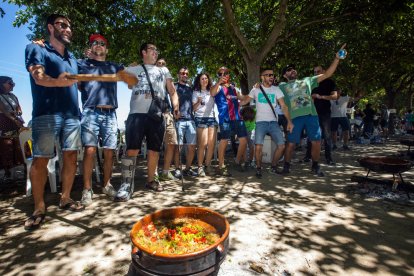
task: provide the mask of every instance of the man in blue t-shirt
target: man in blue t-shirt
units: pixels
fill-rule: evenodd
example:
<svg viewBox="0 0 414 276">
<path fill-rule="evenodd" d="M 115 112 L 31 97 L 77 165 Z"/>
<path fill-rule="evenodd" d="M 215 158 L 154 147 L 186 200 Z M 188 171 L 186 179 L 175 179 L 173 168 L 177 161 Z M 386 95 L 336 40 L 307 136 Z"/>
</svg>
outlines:
<svg viewBox="0 0 414 276">
<path fill-rule="evenodd" d="M 103 193 L 112 198 L 116 197 L 116 192 L 110 182 L 113 164 L 113 153 L 117 146 L 117 132 L 118 128 L 117 123 L 116 109 L 118 108 L 117 95 L 117 82 L 88 81 L 79 83 L 79 90 L 81 91 L 83 108 L 81 124 L 81 130 L 82 143 L 84 147 L 83 174 L 84 187 L 82 195 L 81 203 L 86 206 L 91 205 L 93 195 L 91 179 L 96 151 L 98 146 L 102 146 L 104 159 L 103 170 Z M 137 82 L 137 78 L 133 75 L 125 72 L 123 66 L 106 60 L 106 56 L 108 52 L 108 41 L 102 34 L 92 34 L 89 38 L 89 59 L 78 60 L 79 73 L 84 74 L 98 75 L 109 74 L 115 74 L 132 86 Z"/>
<path fill-rule="evenodd" d="M 318 176 L 324 176 L 318 163 L 320 158 L 321 142 L 321 130 L 319 124 L 318 115 L 312 97 L 312 90 L 321 82 L 326 79 L 331 77 L 335 71 L 339 63 L 340 59 L 338 52 L 335 58 L 331 65 L 323 74 L 316 75 L 312 77 L 307 77 L 303 79 L 297 79 L 297 72 L 293 65 L 288 65 L 283 68 L 282 75 L 287 81 L 279 84 L 279 86 L 285 96 L 285 101 L 288 107 L 294 127 L 292 132 L 288 134 L 287 138 L 288 142 L 287 148 L 285 154 L 285 162 L 282 174 L 286 174 L 290 172 L 290 163 L 295 145 L 300 142 L 301 133 L 305 128 L 312 145 L 311 155 L 312 157 L 312 165 L 311 169 L 314 174 Z M 317 99 L 323 99 L 328 98 L 328 96 L 316 94 L 314 97 Z M 345 43 L 340 49 L 344 49 Z"/>
<path fill-rule="evenodd" d="M 62 185 L 62 192 L 59 208 L 74 211 L 80 211 L 85 208 L 78 202 L 73 201 L 70 196 L 76 170 L 77 151 L 81 148 L 80 137 L 81 130 L 79 118 L 80 114 L 78 103 L 77 80 L 66 79 L 68 74 L 78 74 L 78 69 L 76 59 L 65 47 L 70 44 L 72 36 L 71 22 L 65 15 L 53 14 L 48 17 L 46 26 L 51 39 L 42 47 L 36 44 L 27 45 L 25 53 L 25 65 L 30 74 L 30 78 L 33 102 L 32 125 L 33 149 L 33 162 L 31 167 L 30 176 L 34 201 L 34 213 L 25 221 L 25 230 L 33 230 L 39 228 L 45 217 L 46 208 L 44 200 L 44 190 L 48 173 L 47 166 L 49 161 L 55 154 L 55 141 L 59 141 L 63 154 Z"/>
<path fill-rule="evenodd" d="M 183 145 L 185 140 L 187 145 L 186 162 L 186 166 L 183 171 L 183 175 L 192 176 L 196 176 L 199 174 L 190 167 L 192 163 L 194 158 L 197 139 L 196 134 L 196 128 L 194 119 L 193 114 L 193 108 L 192 101 L 193 89 L 188 84 L 189 72 L 187 67 L 183 67 L 179 70 L 178 79 L 179 81 L 175 85 L 179 101 L 179 106 L 180 116 L 176 123 L 177 135 L 178 141 L 178 145 Z M 180 158 L 180 154 L 177 148 L 175 155 L 175 161 L 176 167 L 179 163 L 178 158 Z"/>
</svg>

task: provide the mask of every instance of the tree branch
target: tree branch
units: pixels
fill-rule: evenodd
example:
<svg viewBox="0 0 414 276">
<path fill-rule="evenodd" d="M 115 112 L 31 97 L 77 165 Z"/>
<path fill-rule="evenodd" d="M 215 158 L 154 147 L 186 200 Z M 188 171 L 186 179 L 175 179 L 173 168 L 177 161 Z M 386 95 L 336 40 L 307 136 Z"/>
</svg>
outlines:
<svg viewBox="0 0 414 276">
<path fill-rule="evenodd" d="M 306 22 L 301 25 L 297 26 L 294 30 L 295 31 L 287 32 L 287 33 L 284 37 L 280 37 L 274 42 L 281 42 L 286 40 L 291 37 L 295 34 L 301 31 L 303 28 L 321 23 L 323 23 L 332 22 L 345 17 L 351 16 L 357 14 L 356 12 L 348 12 L 350 13 L 345 13 L 341 15 L 337 16 L 334 16 L 318 19 Z"/>
<path fill-rule="evenodd" d="M 224 8 L 224 14 L 226 22 L 231 28 L 234 39 L 236 44 L 240 45 L 240 50 L 250 59 L 254 58 L 253 57 L 253 53 L 254 51 L 250 44 L 243 34 L 241 33 L 240 28 L 237 23 L 233 12 L 232 5 L 232 1 L 230 0 L 222 0 L 222 1 Z"/>
<path fill-rule="evenodd" d="M 260 49 L 258 53 L 259 57 L 259 60 L 262 61 L 274 46 L 277 40 L 280 36 L 286 24 L 286 18 L 287 4 L 288 0 L 281 0 L 279 7 L 279 12 L 273 28 L 269 36 Z"/>
</svg>

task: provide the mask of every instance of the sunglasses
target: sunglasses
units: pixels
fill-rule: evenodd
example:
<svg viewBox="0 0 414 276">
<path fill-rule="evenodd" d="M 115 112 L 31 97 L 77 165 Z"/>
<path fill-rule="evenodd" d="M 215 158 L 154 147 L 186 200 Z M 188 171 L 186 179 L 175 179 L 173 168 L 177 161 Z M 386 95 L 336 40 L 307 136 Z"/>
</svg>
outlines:
<svg viewBox="0 0 414 276">
<path fill-rule="evenodd" d="M 164 62 L 158 62 L 157 65 L 161 66 L 165 66 L 167 64 Z"/>
<path fill-rule="evenodd" d="M 229 75 L 229 73 L 227 72 L 221 72 L 223 73 L 218 73 L 217 76 L 220 77 Z"/>
<path fill-rule="evenodd" d="M 290 72 L 296 69 L 294 68 L 289 68 L 285 71 L 288 72 Z"/>
<path fill-rule="evenodd" d="M 104 41 L 96 40 L 92 42 L 91 45 L 92 46 L 98 46 L 98 45 L 103 47 L 107 45 L 106 44 Z"/>
<path fill-rule="evenodd" d="M 12 86 L 15 86 L 15 83 L 12 81 L 7 81 L 9 82 L 5 82 Z"/>
<path fill-rule="evenodd" d="M 155 47 L 151 46 L 146 48 L 148 49 L 146 50 L 152 50 L 158 54 L 160 54 L 160 51 Z"/>
<path fill-rule="evenodd" d="M 63 22 L 59 21 L 58 21 L 53 24 L 55 25 L 59 25 L 61 29 L 71 29 L 71 26 Z"/>
<path fill-rule="evenodd" d="M 189 73 L 187 72 L 180 72 L 180 75 L 187 75 L 188 77 Z"/>
<path fill-rule="evenodd" d="M 261 76 L 270 77 L 274 77 L 274 74 L 264 74 Z"/>
</svg>

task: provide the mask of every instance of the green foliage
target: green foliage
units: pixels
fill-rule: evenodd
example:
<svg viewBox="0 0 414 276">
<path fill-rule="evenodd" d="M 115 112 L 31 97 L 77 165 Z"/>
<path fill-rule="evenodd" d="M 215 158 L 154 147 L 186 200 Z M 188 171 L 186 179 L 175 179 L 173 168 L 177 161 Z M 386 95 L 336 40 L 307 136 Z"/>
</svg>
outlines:
<svg viewBox="0 0 414 276">
<path fill-rule="evenodd" d="M 139 46 L 146 41 L 155 43 L 161 51 L 160 57 L 164 57 L 174 76 L 181 66 L 187 66 L 194 75 L 198 69 L 215 74 L 218 67 L 225 65 L 231 68 L 233 74 L 246 90 L 248 86 L 249 74 L 261 65 L 273 67 L 276 73 L 280 72 L 280 68 L 288 63 L 294 63 L 298 69 L 300 76 L 310 75 L 314 65 L 329 66 L 341 44 L 346 42 L 349 55 L 347 59 L 341 63 L 334 77 L 340 87 L 353 96 L 360 95 L 371 98 L 376 97 L 393 105 L 408 105 L 406 99 L 412 92 L 414 55 L 412 50 L 413 46 L 414 4 L 409 0 L 346 0 L 316 1 L 288 0 L 285 16 L 279 17 L 279 12 L 284 0 L 228 0 L 224 1 L 214 0 L 163 1 L 159 0 L 123 0 L 115 1 L 73 0 L 65 3 L 55 0 L 40 1 L 16 0 L 8 2 L 26 7 L 18 11 L 15 23 L 16 27 L 29 22 L 34 37 L 46 37 L 44 21 L 48 14 L 58 12 L 68 15 L 74 26 L 74 38 L 72 50 L 81 56 L 90 33 L 101 32 L 109 39 L 110 45 L 109 59 L 125 63 L 140 62 Z M 228 25 L 229 15 L 225 12 L 224 3 L 230 3 L 234 17 L 234 25 Z M 237 29 L 247 42 L 244 46 L 236 34 Z M 281 27 L 280 33 L 272 33 L 273 27 Z M 378 91 L 386 91 L 385 95 L 378 96 Z M 277 39 L 269 46 L 271 36 Z"/>
</svg>

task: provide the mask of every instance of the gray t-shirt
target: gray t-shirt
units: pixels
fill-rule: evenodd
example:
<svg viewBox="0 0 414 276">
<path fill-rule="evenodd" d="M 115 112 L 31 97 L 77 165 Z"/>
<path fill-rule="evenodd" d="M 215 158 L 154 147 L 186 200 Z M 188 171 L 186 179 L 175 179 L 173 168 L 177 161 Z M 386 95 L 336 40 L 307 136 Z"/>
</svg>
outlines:
<svg viewBox="0 0 414 276">
<path fill-rule="evenodd" d="M 138 79 L 138 84 L 133 87 L 132 92 L 130 103 L 130 114 L 139 113 L 147 113 L 149 109 L 152 99 L 150 87 L 144 70 L 142 65 L 131 67 L 127 67 L 125 70 L 136 75 Z M 169 71 L 166 67 L 158 67 L 154 65 L 145 65 L 149 75 L 154 91 L 155 96 L 165 99 L 167 93 L 166 89 L 166 85 L 167 79 L 173 79 Z"/>
</svg>

